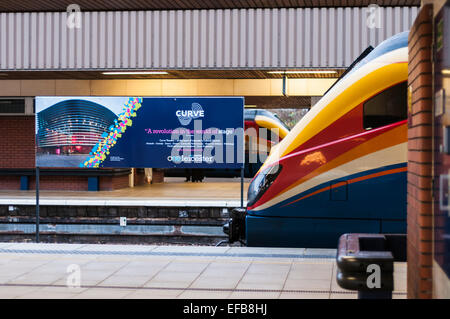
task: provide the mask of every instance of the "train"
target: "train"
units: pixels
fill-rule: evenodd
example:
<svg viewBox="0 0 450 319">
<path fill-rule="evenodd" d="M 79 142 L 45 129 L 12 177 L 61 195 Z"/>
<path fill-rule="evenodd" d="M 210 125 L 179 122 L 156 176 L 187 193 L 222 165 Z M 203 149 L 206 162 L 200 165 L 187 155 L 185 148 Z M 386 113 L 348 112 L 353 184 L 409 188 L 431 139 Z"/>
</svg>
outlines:
<svg viewBox="0 0 450 319">
<path fill-rule="evenodd" d="M 262 159 L 265 159 L 269 155 L 271 148 L 281 140 L 289 133 L 289 127 L 280 119 L 276 113 L 264 109 L 250 108 L 245 108 L 243 116 L 244 118 L 245 154 L 244 177 L 249 178 L 254 177 L 263 163 Z M 197 175 L 200 181 L 205 177 L 240 177 L 241 173 L 239 169 L 192 169 L 193 173 Z M 183 169 L 172 168 L 170 169 L 165 169 L 165 176 L 170 177 L 176 177 L 185 176 L 187 170 Z M 265 134 L 260 134 L 261 129 L 265 129 Z"/>
<path fill-rule="evenodd" d="M 408 32 L 403 32 L 385 40 L 376 47 L 368 47 L 310 110 L 273 149 L 249 185 L 247 207 L 233 210 L 230 220 L 223 226 L 231 242 L 238 240 L 248 246 L 336 248 L 339 236 L 344 233 L 406 233 L 407 181 L 407 112 Z"/>
<path fill-rule="evenodd" d="M 245 140 L 245 162 L 244 177 L 253 178 L 263 164 L 262 159 L 266 159 L 273 147 L 289 133 L 289 129 L 285 123 L 277 116 L 277 114 L 267 110 L 261 109 L 244 109 L 244 116 Z M 261 129 L 265 129 L 265 134 L 263 134 Z"/>
</svg>

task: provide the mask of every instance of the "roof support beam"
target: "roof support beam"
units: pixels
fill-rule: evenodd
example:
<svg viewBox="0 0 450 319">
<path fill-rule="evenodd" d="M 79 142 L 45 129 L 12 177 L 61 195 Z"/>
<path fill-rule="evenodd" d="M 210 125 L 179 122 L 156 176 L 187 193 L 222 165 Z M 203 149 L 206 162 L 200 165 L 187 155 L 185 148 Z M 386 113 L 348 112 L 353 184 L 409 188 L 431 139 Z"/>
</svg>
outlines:
<svg viewBox="0 0 450 319">
<path fill-rule="evenodd" d="M 125 79 L 123 80 L 0 80 L 0 96 L 37 96 L 41 95 L 58 96 L 152 96 L 283 96 L 283 79 L 147 79 Z M 337 80 L 332 78 L 322 78 L 320 79 L 288 79 L 286 91 L 288 96 L 320 96 Z"/>
</svg>

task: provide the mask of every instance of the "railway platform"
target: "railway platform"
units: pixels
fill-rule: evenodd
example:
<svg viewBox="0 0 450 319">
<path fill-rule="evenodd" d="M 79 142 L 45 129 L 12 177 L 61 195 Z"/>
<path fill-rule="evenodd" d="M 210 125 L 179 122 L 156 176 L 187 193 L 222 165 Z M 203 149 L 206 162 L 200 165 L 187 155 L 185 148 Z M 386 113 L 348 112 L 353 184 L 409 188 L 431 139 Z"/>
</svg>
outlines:
<svg viewBox="0 0 450 319">
<path fill-rule="evenodd" d="M 40 201 L 41 205 L 47 205 L 60 206 L 64 205 L 89 206 L 177 206 L 196 207 L 200 206 L 209 207 L 236 207 L 240 205 L 240 178 L 205 178 L 204 182 L 200 183 L 184 182 L 185 179 L 180 177 L 166 177 L 164 183 L 150 184 L 136 186 L 110 191 L 86 191 L 40 190 Z M 0 205 L 35 205 L 35 190 L 21 191 L 10 191 L 0 190 Z M 245 179 L 244 186 L 244 199 L 247 199 L 247 191 L 250 179 Z"/>
<path fill-rule="evenodd" d="M 357 293 L 339 288 L 336 282 L 335 249 L 224 247 L 200 246 L 112 245 L 78 244 L 42 244 L 2 242 L 0 246 L 0 298 L 85 299 L 89 298 L 114 299 L 160 298 L 171 299 L 175 298 L 186 299 L 234 299 L 269 298 L 312 299 L 357 298 Z M 406 298 L 406 263 L 396 263 L 394 272 L 395 284 L 393 298 Z"/>
</svg>

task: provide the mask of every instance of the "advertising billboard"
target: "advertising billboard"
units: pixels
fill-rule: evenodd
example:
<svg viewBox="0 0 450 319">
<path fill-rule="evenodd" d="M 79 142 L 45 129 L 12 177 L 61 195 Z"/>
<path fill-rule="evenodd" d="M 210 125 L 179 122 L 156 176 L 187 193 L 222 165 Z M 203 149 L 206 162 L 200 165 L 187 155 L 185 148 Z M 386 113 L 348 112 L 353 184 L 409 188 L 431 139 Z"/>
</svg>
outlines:
<svg viewBox="0 0 450 319">
<path fill-rule="evenodd" d="M 93 168 L 109 167 L 196 168 L 241 168 L 244 161 L 244 127 L 243 117 L 244 99 L 240 97 L 36 97 L 36 167 L 70 167 Z"/>
</svg>

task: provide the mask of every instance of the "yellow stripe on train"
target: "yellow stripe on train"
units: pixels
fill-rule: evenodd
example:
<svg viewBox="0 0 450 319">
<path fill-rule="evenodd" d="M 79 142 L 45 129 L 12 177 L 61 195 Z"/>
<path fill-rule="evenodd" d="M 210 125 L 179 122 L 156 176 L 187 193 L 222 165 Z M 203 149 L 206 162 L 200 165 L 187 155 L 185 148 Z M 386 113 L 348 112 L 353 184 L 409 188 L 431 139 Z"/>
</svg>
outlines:
<svg viewBox="0 0 450 319">
<path fill-rule="evenodd" d="M 407 79 L 408 69 L 406 60 L 407 54 L 407 48 L 403 48 L 394 51 L 388 54 L 389 58 L 382 56 L 379 61 L 374 61 L 365 65 L 358 71 L 344 79 L 316 104 L 279 144 L 275 152 L 271 152 L 268 158 L 260 170 L 260 171 L 293 151 L 340 118 L 347 113 L 380 91 L 380 83 L 382 89 L 390 87 Z M 373 82 L 377 82 L 377 87 L 373 87 Z M 362 76 L 359 80 L 354 77 Z M 393 58 L 396 62 L 392 63 Z"/>
</svg>

